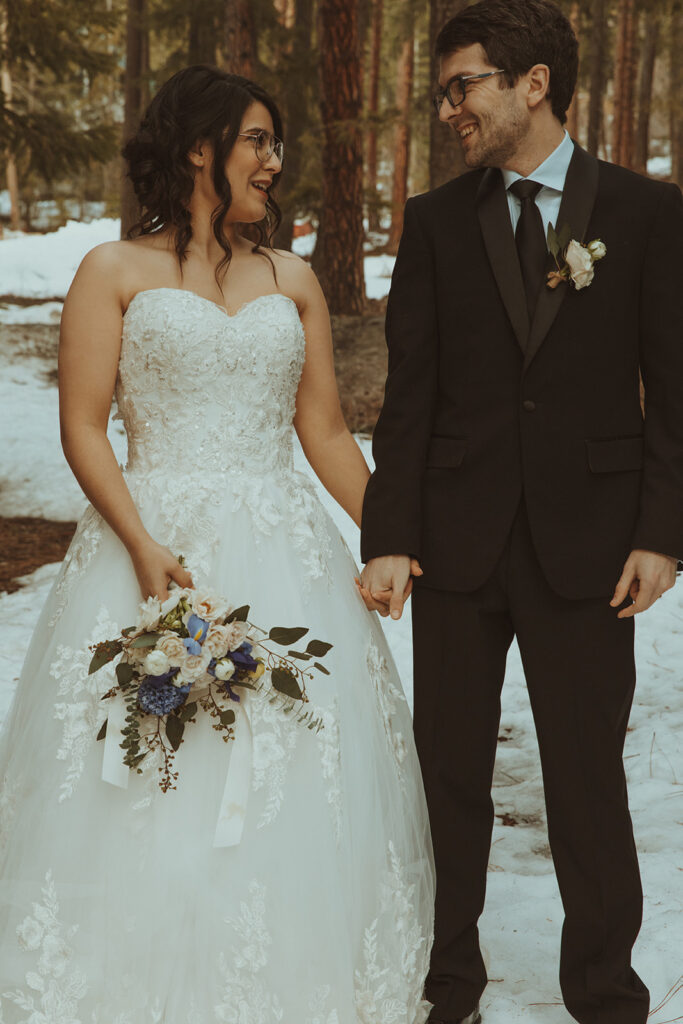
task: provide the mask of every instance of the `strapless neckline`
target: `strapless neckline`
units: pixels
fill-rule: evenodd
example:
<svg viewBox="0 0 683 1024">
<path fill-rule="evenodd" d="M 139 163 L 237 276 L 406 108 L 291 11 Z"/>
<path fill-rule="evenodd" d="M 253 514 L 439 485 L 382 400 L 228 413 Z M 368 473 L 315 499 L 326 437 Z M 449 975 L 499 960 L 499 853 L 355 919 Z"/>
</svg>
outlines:
<svg viewBox="0 0 683 1024">
<path fill-rule="evenodd" d="M 192 297 L 200 302 L 213 307 L 229 320 L 236 319 L 245 311 L 257 303 L 272 299 L 283 299 L 294 307 L 298 316 L 299 314 L 297 304 L 291 297 L 279 292 L 265 293 L 243 303 L 234 313 L 230 313 L 227 308 L 189 289 L 177 288 L 169 286 L 162 286 L 154 288 L 142 289 L 132 297 L 123 315 L 124 319 L 135 302 L 143 296 L 161 292 L 171 292 Z"/>
</svg>

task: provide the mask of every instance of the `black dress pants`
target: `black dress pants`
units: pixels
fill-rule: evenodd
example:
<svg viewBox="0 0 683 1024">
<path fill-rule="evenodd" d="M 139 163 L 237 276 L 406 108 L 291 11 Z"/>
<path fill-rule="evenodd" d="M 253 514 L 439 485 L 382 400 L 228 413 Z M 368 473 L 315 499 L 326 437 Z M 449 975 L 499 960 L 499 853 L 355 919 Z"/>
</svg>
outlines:
<svg viewBox="0 0 683 1024">
<path fill-rule="evenodd" d="M 550 844 L 565 913 L 561 947 L 560 980 L 565 1006 L 580 1024 L 646 1024 L 650 994 L 630 966 L 631 950 L 642 921 L 642 890 L 628 804 L 622 754 L 635 683 L 632 619 L 620 620 L 606 598 L 570 601 L 557 595 L 546 582 L 534 550 L 525 508 L 522 502 L 504 552 L 490 580 L 470 594 L 435 590 L 420 584 L 413 593 L 415 732 L 429 808 L 437 871 L 435 941 L 426 991 L 435 1018 L 450 1021 L 472 1012 L 488 981 L 479 947 L 477 922 L 483 908 L 494 811 L 491 794 L 506 657 L 513 636 L 517 635 L 540 749 Z"/>
</svg>

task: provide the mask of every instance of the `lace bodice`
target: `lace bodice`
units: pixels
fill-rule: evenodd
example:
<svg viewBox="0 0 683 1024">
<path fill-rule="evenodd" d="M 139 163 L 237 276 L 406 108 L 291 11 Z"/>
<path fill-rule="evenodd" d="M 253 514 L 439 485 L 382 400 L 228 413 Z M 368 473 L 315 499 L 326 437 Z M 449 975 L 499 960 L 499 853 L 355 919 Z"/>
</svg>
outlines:
<svg viewBox="0 0 683 1024">
<path fill-rule="evenodd" d="M 292 471 L 292 427 L 296 393 L 304 361 L 305 338 L 294 300 L 280 293 L 267 294 L 250 301 L 232 316 L 217 304 L 191 291 L 173 288 L 156 288 L 136 293 L 125 314 L 116 398 L 128 437 L 129 454 L 128 469 L 131 473 L 182 475 L 245 472 L 259 476 Z"/>
</svg>

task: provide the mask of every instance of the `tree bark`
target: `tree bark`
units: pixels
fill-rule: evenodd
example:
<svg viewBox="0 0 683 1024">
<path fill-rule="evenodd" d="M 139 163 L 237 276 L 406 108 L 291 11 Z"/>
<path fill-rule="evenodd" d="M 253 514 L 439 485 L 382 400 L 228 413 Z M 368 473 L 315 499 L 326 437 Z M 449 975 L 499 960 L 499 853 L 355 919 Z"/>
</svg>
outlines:
<svg viewBox="0 0 683 1024">
<path fill-rule="evenodd" d="M 383 17 L 383 0 L 374 0 L 372 21 L 368 100 L 368 115 L 371 123 L 367 139 L 366 162 L 366 190 L 368 198 L 368 220 L 370 230 L 376 232 L 381 229 L 379 204 L 380 200 L 377 190 L 378 175 L 377 170 L 378 132 L 376 120 L 379 109 L 379 94 L 380 64 Z"/>
<path fill-rule="evenodd" d="M 124 113 L 123 136 L 124 144 L 138 129 L 140 119 L 148 100 L 147 74 L 149 69 L 149 43 L 147 23 L 147 0 L 128 0 L 126 36 L 126 63 L 124 83 Z M 132 185 L 126 176 L 124 171 L 121 192 L 121 237 L 125 238 L 129 229 L 138 219 L 139 209 Z"/>
<path fill-rule="evenodd" d="M 439 121 L 434 112 L 430 98 L 430 155 L 429 168 L 430 188 L 433 189 L 466 171 L 463 151 L 459 141 L 453 130 Z M 437 35 L 444 24 L 467 6 L 467 0 L 430 0 L 430 49 L 433 56 Z M 438 74 L 438 63 L 432 58 L 434 70 L 430 82 L 431 93 L 435 91 Z"/>
<path fill-rule="evenodd" d="M 216 58 L 216 28 L 214 13 L 211 4 L 207 4 L 205 0 L 192 0 L 190 7 L 190 18 L 188 38 L 188 65 L 202 63 L 215 64 Z"/>
<path fill-rule="evenodd" d="M 17 231 L 20 227 L 20 202 L 17 169 L 13 151 L 9 145 L 5 149 L 6 181 L 10 202 L 10 229 Z M 3 59 L 0 69 L 0 88 L 4 96 L 4 102 L 7 109 L 12 109 L 13 87 L 11 71 L 7 62 Z M 0 44 L 2 51 L 6 53 L 7 27 L 7 12 L 4 3 L 0 12 Z"/>
<path fill-rule="evenodd" d="M 363 268 L 363 177 L 361 135 L 358 122 L 361 112 L 360 57 L 357 0 L 320 0 L 319 12 L 320 20 L 319 44 L 320 60 L 320 101 L 324 129 L 322 203 L 317 242 L 313 261 L 332 314 L 358 314 L 363 311 L 365 294 Z"/>
<path fill-rule="evenodd" d="M 587 151 L 594 156 L 598 156 L 601 138 L 603 115 L 603 97 L 606 80 L 605 66 L 606 58 L 607 16 L 607 0 L 593 0 L 591 5 L 592 19 L 591 34 L 589 104 L 587 134 Z"/>
<path fill-rule="evenodd" d="M 284 170 L 278 189 L 277 199 L 282 211 L 282 221 L 274 240 L 276 247 L 290 251 L 292 244 L 295 218 L 297 211 L 290 199 L 291 192 L 296 187 L 303 170 L 303 156 L 301 139 L 309 123 L 309 66 L 301 57 L 311 52 L 313 25 L 313 0 L 296 0 L 295 9 L 292 15 L 292 27 L 287 57 L 289 71 L 283 80 L 284 94 L 284 135 L 286 143 L 286 152 Z"/>
<path fill-rule="evenodd" d="M 673 0 L 671 16 L 670 49 L 670 82 L 669 87 L 671 151 L 672 155 L 672 180 L 683 187 L 683 65 L 681 59 L 681 47 L 683 43 L 683 0 Z"/>
<path fill-rule="evenodd" d="M 252 79 L 256 76 L 257 56 L 256 36 L 252 5 L 250 0 L 226 0 L 224 11 L 224 51 L 223 66 L 226 71 Z"/>
<path fill-rule="evenodd" d="M 634 169 L 642 174 L 646 174 L 649 151 L 649 134 L 654 74 L 660 31 L 660 13 L 654 10 L 646 20 L 644 40 L 642 46 L 640 77 L 638 92 L 638 115 L 635 144 Z"/>
<path fill-rule="evenodd" d="M 579 135 L 579 88 L 577 79 L 577 84 L 567 114 L 567 121 L 566 128 L 571 138 L 578 141 Z M 573 30 L 580 44 L 581 38 L 581 10 L 579 0 L 573 0 L 569 18 Z"/>
<path fill-rule="evenodd" d="M 634 155 L 634 104 L 637 73 L 637 52 L 636 45 L 638 20 L 635 7 L 635 0 L 620 0 L 617 33 L 616 51 L 612 140 L 612 162 L 627 167 L 632 167 Z"/>
<path fill-rule="evenodd" d="M 396 96 L 399 118 L 395 131 L 394 144 L 394 170 L 392 196 L 392 217 L 387 249 L 388 253 L 397 253 L 403 226 L 403 213 L 407 197 L 408 173 L 410 158 L 410 112 L 414 67 L 414 40 L 411 24 L 411 30 L 408 38 L 403 43 L 399 60 L 397 75 Z"/>
</svg>

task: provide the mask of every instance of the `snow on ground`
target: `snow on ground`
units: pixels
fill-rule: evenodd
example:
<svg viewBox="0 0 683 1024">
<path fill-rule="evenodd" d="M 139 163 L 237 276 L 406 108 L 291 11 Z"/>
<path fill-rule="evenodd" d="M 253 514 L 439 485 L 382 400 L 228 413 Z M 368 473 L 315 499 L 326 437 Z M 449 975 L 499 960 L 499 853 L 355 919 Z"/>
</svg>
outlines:
<svg viewBox="0 0 683 1024">
<path fill-rule="evenodd" d="M 509 738 L 499 744 L 494 793 L 497 817 L 490 862 L 488 900 L 481 930 L 491 981 L 482 1003 L 486 1024 L 570 1024 L 571 1018 L 561 1004 L 557 971 L 562 911 L 547 844 L 539 759 L 519 654 L 514 644 L 510 652 L 503 696 L 501 734 Z M 627 741 L 626 764 L 646 898 L 644 924 L 634 955 L 634 966 L 651 987 L 654 1008 L 681 979 L 683 939 L 682 833 L 683 825 L 683 587 L 682 581 L 637 622 L 638 687 Z M 85 502 L 62 457 L 58 437 L 57 398 L 51 355 L 28 343 L 14 349 L 0 348 L 0 435 L 5 439 L 0 455 L 0 514 L 27 514 L 62 519 L 77 518 Z M 0 648 L 0 719 L 6 714 L 30 637 L 31 623 L 56 575 L 58 566 L 44 566 L 27 579 L 26 586 L 15 594 L 0 596 L 0 623 L 4 642 Z M 410 609 L 399 623 L 383 623 L 409 698 L 412 693 Z M 358 530 L 322 490 L 321 497 L 358 560 Z M 651 1024 L 683 1019 L 683 989 L 651 1017 Z M 110 437 L 119 460 L 125 459 L 125 441 L 119 421 L 110 424 Z M 53 294 L 51 275 L 36 264 L 36 274 L 49 283 L 44 294 Z M 506 813 L 518 820 L 517 826 L 504 826 L 500 821 Z M 302 454 L 297 452 L 298 468 L 310 473 Z M 366 457 L 370 460 L 370 442 L 360 439 Z M 49 265 L 59 254 L 51 250 L 45 257 Z"/>
<path fill-rule="evenodd" d="M 120 232 L 119 221 L 115 219 L 101 219 L 86 223 L 71 221 L 57 231 L 46 234 L 27 234 L 17 233 L 0 240 L 0 294 L 37 299 L 64 297 L 81 260 L 90 249 L 101 243 L 118 239 Z M 366 290 L 369 298 L 382 298 L 388 293 L 394 258 L 387 256 L 365 258 Z M 293 249 L 299 256 L 310 256 L 315 243 L 315 234 L 311 233 L 294 240 Z M 0 308 L 0 322 L 20 322 L 5 319 Z"/>
</svg>

